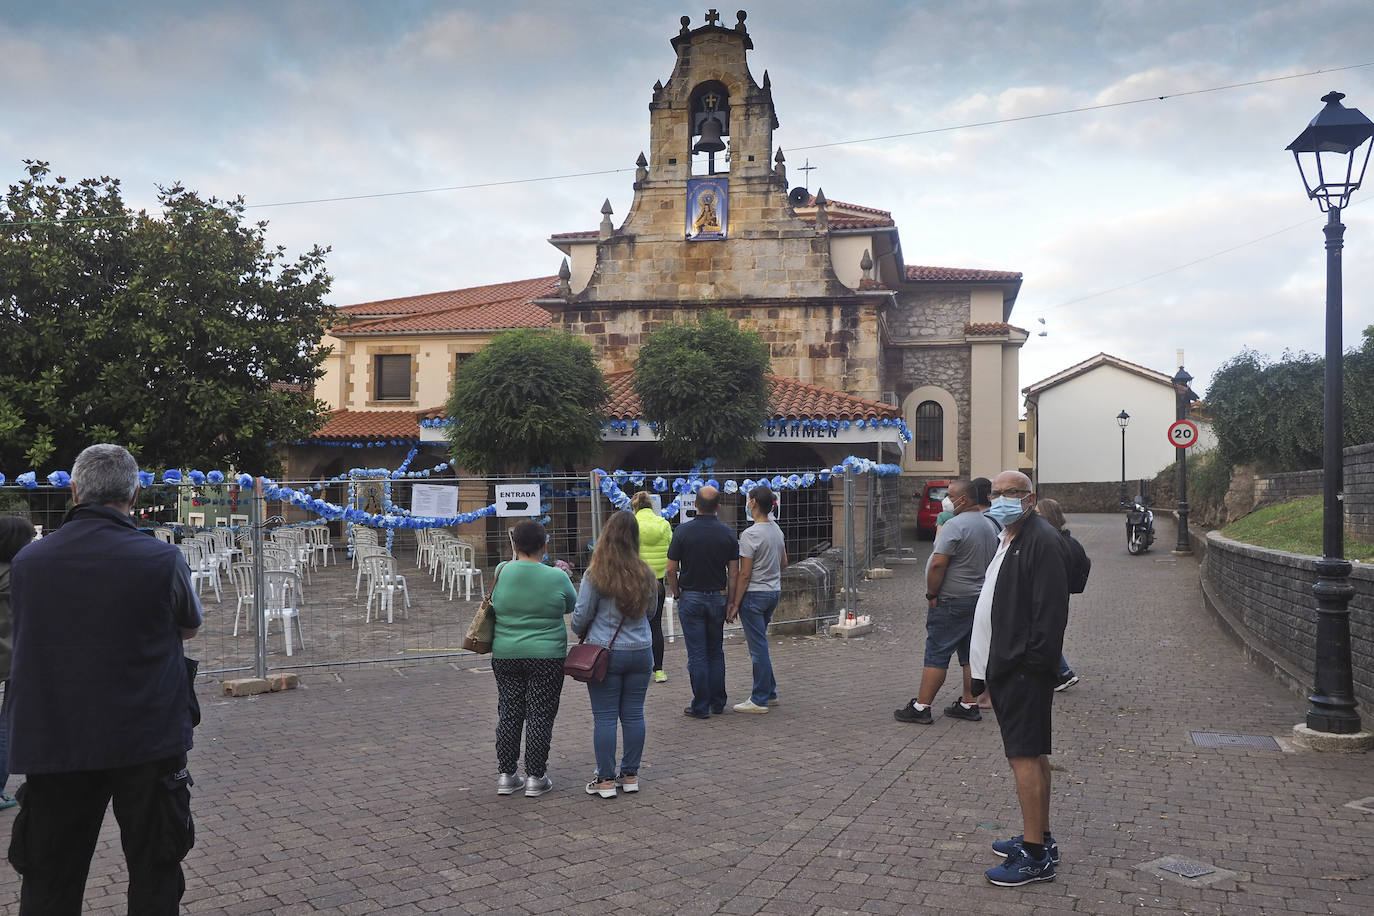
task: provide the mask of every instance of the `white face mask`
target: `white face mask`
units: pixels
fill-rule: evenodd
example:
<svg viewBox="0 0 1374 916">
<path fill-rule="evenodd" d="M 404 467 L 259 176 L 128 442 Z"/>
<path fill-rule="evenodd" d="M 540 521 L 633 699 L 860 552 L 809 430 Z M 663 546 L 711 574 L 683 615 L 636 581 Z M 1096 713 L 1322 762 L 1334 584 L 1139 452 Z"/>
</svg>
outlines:
<svg viewBox="0 0 1374 916">
<path fill-rule="evenodd" d="M 955 507 L 951 498 L 947 495 L 942 499 L 941 504 L 942 509 L 947 512 L 955 512 Z"/>
</svg>

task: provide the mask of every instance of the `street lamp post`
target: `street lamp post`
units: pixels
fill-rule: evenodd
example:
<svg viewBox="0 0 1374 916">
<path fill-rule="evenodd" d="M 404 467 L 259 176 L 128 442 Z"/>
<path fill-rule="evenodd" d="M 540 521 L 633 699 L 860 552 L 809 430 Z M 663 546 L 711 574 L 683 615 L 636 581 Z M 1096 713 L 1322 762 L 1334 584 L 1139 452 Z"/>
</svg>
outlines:
<svg viewBox="0 0 1374 916">
<path fill-rule="evenodd" d="M 1189 505 L 1187 499 L 1187 448 L 1176 448 L 1177 460 L 1179 467 L 1178 502 L 1178 535 L 1174 555 L 1192 555 L 1189 533 Z M 1180 364 L 1177 374 L 1172 378 L 1176 397 L 1176 420 L 1186 420 L 1190 417 L 1192 401 L 1195 396 L 1190 387 L 1192 377 Z M 1182 349 L 1179 353 L 1180 363 L 1182 362 Z"/>
<path fill-rule="evenodd" d="M 1127 504 L 1126 465 L 1126 428 L 1130 419 L 1129 415 L 1124 409 L 1117 415 L 1116 420 L 1121 430 L 1121 472 L 1120 495 L 1120 503 L 1124 508 Z"/>
<path fill-rule="evenodd" d="M 1374 134 L 1374 124 L 1357 110 L 1340 105 L 1344 94 L 1334 91 L 1321 98 L 1326 105 L 1287 149 L 1294 154 L 1308 194 L 1329 217 L 1324 229 L 1327 255 L 1323 465 L 1323 556 L 1316 565 L 1318 579 L 1313 589 L 1317 604 L 1314 688 L 1306 718 L 1309 730 L 1346 736 L 1360 731 L 1361 721 L 1354 700 L 1348 604 L 1355 591 L 1348 581 L 1352 565 L 1343 557 L 1343 526 L 1342 491 L 1343 464 L 1342 369 L 1342 279 L 1341 256 L 1344 228 L 1339 214 L 1361 182 L 1370 156 L 1369 140 Z"/>
</svg>

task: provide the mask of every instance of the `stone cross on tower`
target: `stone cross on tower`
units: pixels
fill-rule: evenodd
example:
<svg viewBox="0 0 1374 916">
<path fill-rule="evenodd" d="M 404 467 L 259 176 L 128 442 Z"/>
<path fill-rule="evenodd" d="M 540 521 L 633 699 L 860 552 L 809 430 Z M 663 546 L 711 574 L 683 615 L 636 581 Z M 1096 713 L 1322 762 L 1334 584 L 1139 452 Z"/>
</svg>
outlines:
<svg viewBox="0 0 1374 916">
<path fill-rule="evenodd" d="M 708 25 L 717 25 L 719 21 L 719 15 L 716 9 L 713 8 L 708 10 L 705 16 L 705 20 Z"/>
</svg>

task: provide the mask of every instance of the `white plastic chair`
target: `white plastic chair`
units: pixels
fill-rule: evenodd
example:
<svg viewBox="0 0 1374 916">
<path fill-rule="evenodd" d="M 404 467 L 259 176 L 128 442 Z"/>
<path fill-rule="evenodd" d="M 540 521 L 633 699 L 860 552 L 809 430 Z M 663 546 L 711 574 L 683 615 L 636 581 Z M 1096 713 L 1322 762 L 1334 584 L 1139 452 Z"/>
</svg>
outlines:
<svg viewBox="0 0 1374 916">
<path fill-rule="evenodd" d="M 447 552 L 444 558 L 444 581 L 440 588 L 448 588 L 449 600 L 453 600 L 454 589 L 459 579 L 465 580 L 465 600 L 472 601 L 473 583 L 474 576 L 479 582 L 479 595 L 485 594 L 483 571 L 475 566 L 475 550 L 472 545 L 460 540 L 444 546 Z"/>
<path fill-rule="evenodd" d="M 283 570 L 265 570 L 264 575 L 264 588 L 265 592 L 264 609 L 265 631 L 270 629 L 270 620 L 279 619 L 283 622 L 285 649 L 287 656 L 293 655 L 293 642 L 291 630 L 291 620 L 295 621 L 300 646 L 303 650 L 305 646 L 300 620 L 300 608 L 304 601 L 300 577 L 297 573 Z"/>
<path fill-rule="evenodd" d="M 369 579 L 369 588 L 366 623 L 372 619 L 372 605 L 374 597 L 378 599 L 377 617 L 380 621 L 382 607 L 385 606 L 388 624 L 393 622 L 394 593 L 398 590 L 403 594 L 404 602 L 403 612 L 407 617 L 410 601 L 405 579 L 398 571 L 396 559 L 388 554 L 374 554 L 367 557 L 362 561 Z"/>
<path fill-rule="evenodd" d="M 363 577 L 367 576 L 369 580 L 369 592 L 371 592 L 371 574 L 364 561 L 373 556 L 390 556 L 388 550 L 384 547 L 373 545 L 359 545 L 355 550 L 355 560 L 357 564 L 357 574 L 355 582 L 355 598 L 359 596 Z"/>
<path fill-rule="evenodd" d="M 327 567 L 330 560 L 333 556 L 334 548 L 330 538 L 330 533 L 327 525 L 312 525 L 305 529 L 310 535 L 309 542 L 317 558 L 321 561 L 320 565 Z"/>
<path fill-rule="evenodd" d="M 204 543 L 189 539 L 178 545 L 190 569 L 193 589 L 199 597 L 201 583 L 210 582 L 218 603 L 222 600 L 219 576 L 219 564 L 217 559 L 207 554 Z"/>
<path fill-rule="evenodd" d="M 154 529 L 154 537 L 158 540 L 170 544 L 175 544 L 175 533 L 173 529 L 164 526 L 160 526 Z"/>
<path fill-rule="evenodd" d="M 240 616 L 246 605 L 249 611 L 246 619 L 250 628 L 254 617 L 254 564 L 246 562 L 237 562 L 232 565 L 231 576 L 237 595 L 237 601 L 232 635 L 237 636 Z"/>
</svg>

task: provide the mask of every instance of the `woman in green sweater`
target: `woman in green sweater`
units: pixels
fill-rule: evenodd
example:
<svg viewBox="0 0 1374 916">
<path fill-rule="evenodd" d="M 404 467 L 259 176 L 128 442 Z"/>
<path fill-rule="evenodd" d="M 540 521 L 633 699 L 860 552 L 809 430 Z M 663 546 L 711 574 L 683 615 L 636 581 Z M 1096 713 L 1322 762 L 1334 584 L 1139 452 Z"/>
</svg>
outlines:
<svg viewBox="0 0 1374 916">
<path fill-rule="evenodd" d="M 499 564 L 491 598 L 496 615 L 491 664 L 499 694 L 496 745 L 499 767 L 498 794 L 510 796 L 523 788 L 527 797 L 535 797 L 549 791 L 553 784 L 546 771 L 554 721 L 558 711 L 564 678 L 562 665 L 568 651 L 564 615 L 573 612 L 577 595 L 566 572 L 542 563 L 547 537 L 542 525 L 529 519 L 516 523 L 510 534 L 516 560 Z M 517 775 L 522 733 L 525 740 L 525 778 Z"/>
<path fill-rule="evenodd" d="M 662 619 L 666 595 L 664 581 L 667 563 L 667 551 L 673 532 L 669 523 L 654 510 L 651 494 L 646 491 L 638 491 L 631 500 L 631 508 L 638 526 L 640 556 L 649 566 L 657 582 L 657 599 L 656 608 L 650 617 L 651 642 L 653 658 L 653 680 L 661 684 L 667 680 L 664 668 L 664 642 Z"/>
</svg>

